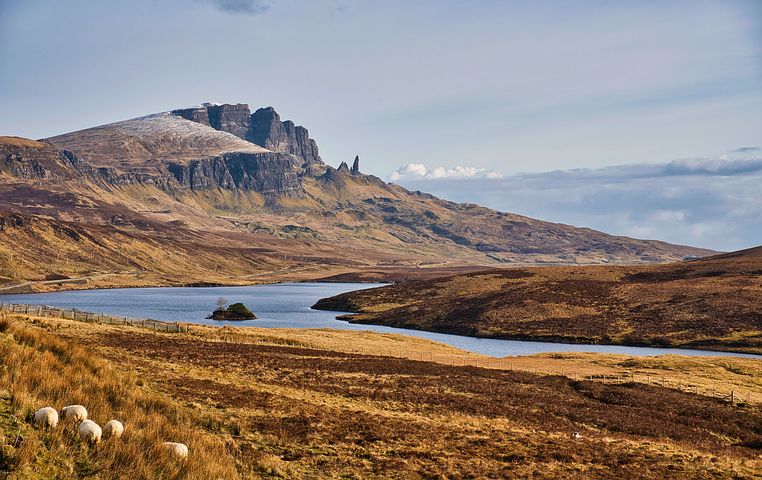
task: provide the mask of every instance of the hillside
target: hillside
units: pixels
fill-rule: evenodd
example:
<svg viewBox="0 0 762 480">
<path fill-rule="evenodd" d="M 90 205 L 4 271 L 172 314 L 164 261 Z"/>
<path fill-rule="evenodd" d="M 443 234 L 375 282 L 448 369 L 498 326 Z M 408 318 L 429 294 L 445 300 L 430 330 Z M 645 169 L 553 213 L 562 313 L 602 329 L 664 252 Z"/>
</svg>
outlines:
<svg viewBox="0 0 762 480">
<path fill-rule="evenodd" d="M 757 403 L 732 404 L 710 396 L 630 381 L 614 383 L 516 371 L 512 369 L 446 365 L 432 361 L 351 352 L 359 337 L 367 348 L 440 356 L 457 353 L 440 344 L 402 336 L 356 332 L 194 327 L 191 333 L 161 333 L 135 327 L 119 327 L 59 319 L 0 314 L 0 475 L 29 479 L 126 478 L 181 478 L 191 480 L 255 478 L 381 478 L 686 479 L 756 478 L 761 465 L 762 413 Z M 723 388 L 735 388 L 736 382 L 747 382 L 754 362 L 742 359 L 639 359 L 593 356 L 590 364 L 613 364 L 616 372 L 625 378 L 637 370 L 652 374 L 661 366 L 666 375 L 720 371 Z M 61 406 L 68 403 L 82 403 L 97 423 L 115 417 L 125 422 L 125 436 L 90 447 L 76 439 L 72 427 L 61 423 L 53 433 L 33 428 L 30 414 L 43 405 Z M 191 454 L 181 463 L 160 453 L 158 443 L 169 440 L 185 442 Z M 573 362 L 563 368 L 580 368 Z"/>
<path fill-rule="evenodd" d="M 352 322 L 384 325 L 482 337 L 550 341 L 687 347 L 762 353 L 762 247 L 697 260 L 654 266 L 597 266 L 526 268 L 481 271 L 348 293 L 319 301 L 314 308 L 358 312 L 346 318 Z"/>
<path fill-rule="evenodd" d="M 547 222 L 467 204 L 457 204 L 419 192 L 412 192 L 360 171 L 359 161 L 351 168 L 344 162 L 336 169 L 324 163 L 307 129 L 281 119 L 271 106 L 251 112 L 246 104 L 205 105 L 155 114 L 35 141 L 13 137 L 0 137 L 0 217 L 8 219 L 0 233 L 0 245 L 23 244 L 16 254 L 0 249 L 0 283 L 39 282 L 51 274 L 86 278 L 116 271 L 125 272 L 120 284 L 189 284 L 213 275 L 217 283 L 233 284 L 254 281 L 243 274 L 272 281 L 278 272 L 288 278 L 318 278 L 367 270 L 382 271 L 392 268 L 495 266 L 517 264 L 603 264 L 664 262 L 708 255 L 711 251 L 656 241 L 618 237 L 588 229 Z M 115 236 L 136 239 L 121 245 L 117 254 L 100 244 L 98 259 L 85 254 L 91 249 L 76 237 L 41 235 L 34 218 L 60 232 L 73 226 L 96 244 Z M 221 239 L 229 243 L 228 256 L 195 262 L 192 255 L 177 252 L 204 252 Z M 56 264 L 40 264 L 33 252 L 57 250 Z M 216 263 L 248 266 L 239 268 L 208 267 Z M 167 261 L 145 261 L 145 256 L 167 256 Z M 301 276 L 308 264 L 318 271 Z M 263 258 L 250 258 L 253 252 L 266 252 Z M 250 270 L 250 264 L 265 264 L 269 266 Z M 77 261 L 57 261 L 68 254 Z"/>
</svg>

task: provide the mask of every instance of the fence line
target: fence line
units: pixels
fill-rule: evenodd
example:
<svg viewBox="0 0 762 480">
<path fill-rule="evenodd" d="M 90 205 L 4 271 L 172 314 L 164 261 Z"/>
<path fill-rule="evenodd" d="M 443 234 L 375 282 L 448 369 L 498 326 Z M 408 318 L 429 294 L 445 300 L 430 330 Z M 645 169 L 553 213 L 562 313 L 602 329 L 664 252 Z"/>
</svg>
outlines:
<svg viewBox="0 0 762 480">
<path fill-rule="evenodd" d="M 144 319 L 139 319 L 123 316 L 119 316 L 86 312 L 73 308 L 68 310 L 44 305 L 15 304 L 0 302 L 0 312 L 4 312 L 31 315 L 43 317 L 53 317 L 93 323 L 117 325 L 128 325 L 145 328 L 155 331 L 170 332 L 190 332 L 191 328 L 190 324 L 186 324 L 178 322 L 167 322 L 148 318 Z"/>
</svg>

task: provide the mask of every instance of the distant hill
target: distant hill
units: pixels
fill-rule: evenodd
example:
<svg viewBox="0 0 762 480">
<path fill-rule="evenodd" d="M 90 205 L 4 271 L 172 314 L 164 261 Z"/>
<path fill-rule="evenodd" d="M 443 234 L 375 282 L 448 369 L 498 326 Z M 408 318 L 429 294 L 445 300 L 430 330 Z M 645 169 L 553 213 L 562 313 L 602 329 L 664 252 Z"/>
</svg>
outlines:
<svg viewBox="0 0 762 480">
<path fill-rule="evenodd" d="M 482 337 L 549 341 L 689 347 L 762 353 L 762 246 L 751 249 L 692 261 L 653 266 L 599 266 L 531 268 L 488 270 L 347 293 L 319 301 L 315 308 L 359 313 L 345 317 L 354 323 L 366 323 Z"/>
<path fill-rule="evenodd" d="M 345 274 L 368 268 L 386 272 L 390 268 L 447 267 L 529 264 L 654 263 L 708 255 L 712 251 L 651 240 L 638 240 L 497 211 L 470 204 L 458 204 L 402 188 L 361 172 L 360 160 L 334 168 L 324 162 L 306 128 L 282 120 L 271 106 L 251 112 L 246 104 L 205 104 L 63 134 L 40 141 L 0 136 L 0 217 L 6 226 L 0 230 L 0 282 L 38 281 L 50 274 L 87 277 L 120 271 L 126 284 L 183 284 L 213 276 L 215 283 L 243 283 L 275 279 L 275 272 L 288 278 L 314 278 Z M 96 248 L 68 235 L 42 233 L 46 228 L 54 232 L 77 230 L 80 238 L 90 238 Z M 39 252 L 57 252 L 47 262 L 39 262 Z M 226 245 L 226 253 L 218 258 L 214 245 Z M 113 239 L 126 237 L 136 240 L 124 243 Z"/>
</svg>

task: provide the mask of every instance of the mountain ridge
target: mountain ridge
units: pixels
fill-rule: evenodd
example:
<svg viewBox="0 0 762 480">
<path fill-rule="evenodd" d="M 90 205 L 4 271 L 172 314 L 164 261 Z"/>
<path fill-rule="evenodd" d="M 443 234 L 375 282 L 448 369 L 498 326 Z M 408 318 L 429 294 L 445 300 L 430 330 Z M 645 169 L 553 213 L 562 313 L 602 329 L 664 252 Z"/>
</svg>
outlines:
<svg viewBox="0 0 762 480">
<path fill-rule="evenodd" d="M 103 233 L 101 228 L 130 229 L 166 249 L 172 249 L 173 238 L 190 238 L 202 231 L 230 237 L 244 237 L 253 244 L 291 239 L 272 251 L 292 259 L 295 250 L 328 252 L 312 265 L 327 267 L 313 278 L 347 273 L 348 264 L 359 267 L 438 265 L 582 264 L 591 263 L 647 263 L 678 260 L 715 253 L 708 250 L 652 240 L 638 240 L 497 211 L 471 204 L 459 204 L 407 189 L 360 171 L 359 155 L 351 165 L 343 161 L 338 169 L 324 163 L 307 129 L 281 118 L 271 106 L 251 111 L 247 104 L 206 105 L 160 113 L 54 136 L 41 141 L 0 139 L 0 212 L 46 217 L 47 221 L 75 222 Z M 39 278 L 54 268 L 48 265 L 25 277 Z M 295 269 L 300 262 L 286 261 Z M 168 270 L 169 266 L 157 266 L 158 271 Z M 246 139 L 257 139 L 263 146 Z M 203 250 L 202 239 L 196 247 Z"/>
</svg>

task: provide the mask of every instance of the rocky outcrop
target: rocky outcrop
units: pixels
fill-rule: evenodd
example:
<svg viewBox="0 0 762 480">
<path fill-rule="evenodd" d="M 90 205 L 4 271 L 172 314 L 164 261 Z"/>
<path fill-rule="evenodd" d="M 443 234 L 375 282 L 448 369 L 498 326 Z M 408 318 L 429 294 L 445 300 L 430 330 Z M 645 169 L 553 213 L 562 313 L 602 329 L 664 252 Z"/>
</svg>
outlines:
<svg viewBox="0 0 762 480">
<path fill-rule="evenodd" d="M 180 109 L 172 111 L 173 114 L 192 121 L 213 127 L 214 129 L 232 134 L 242 139 L 250 140 L 247 137 L 251 121 L 251 113 L 248 105 L 244 104 L 216 104 L 206 103 L 199 106 L 184 109 Z"/>
<path fill-rule="evenodd" d="M 219 188 L 231 190 L 237 189 L 262 193 L 266 197 L 284 196 L 299 197 L 305 195 L 298 176 L 300 161 L 291 154 L 268 152 L 257 153 L 245 152 L 233 152 L 185 163 L 169 162 L 153 171 L 148 172 L 138 170 L 122 171 L 112 167 L 94 167 L 84 164 L 69 151 L 60 149 L 49 143 L 11 137 L 0 137 L 0 172 L 22 180 L 54 180 L 87 179 L 107 188 L 130 185 L 152 185 L 166 191 L 175 191 L 187 188 L 194 190 Z"/>
<path fill-rule="evenodd" d="M 192 161 L 186 164 L 173 163 L 168 165 L 168 169 L 180 186 L 194 190 L 205 190 L 214 188 L 247 190 L 261 193 L 267 197 L 277 196 L 300 197 L 304 195 L 293 157 L 287 154 L 277 153 L 244 153 L 234 152 L 211 158 Z"/>
<path fill-rule="evenodd" d="M 225 104 L 223 105 L 211 105 L 207 107 L 210 126 L 218 130 L 230 133 L 240 138 L 248 140 L 247 136 L 249 131 L 251 113 L 248 105 L 244 104 Z"/>
<path fill-rule="evenodd" d="M 173 114 L 194 122 L 209 126 L 211 126 L 210 124 L 208 110 L 208 103 L 200 106 L 183 109 L 180 109 L 172 111 Z"/>
<path fill-rule="evenodd" d="M 345 162 L 341 162 L 341 163 L 337 169 L 339 172 L 348 173 L 350 172 L 350 169 L 347 163 Z"/>
<path fill-rule="evenodd" d="M 354 176 L 355 175 L 360 173 L 359 166 L 359 155 L 357 155 L 354 160 L 353 164 L 351 168 L 351 172 Z"/>
<path fill-rule="evenodd" d="M 246 139 L 256 144 L 273 151 L 293 154 L 302 158 L 306 164 L 323 164 L 322 160 L 319 155 L 316 142 L 310 138 L 308 130 L 301 126 L 297 126 L 291 121 L 281 122 L 279 115 L 271 106 L 259 109 L 252 114 L 249 135 Z"/>
<path fill-rule="evenodd" d="M 27 180 L 69 179 L 81 177 L 81 163 L 71 152 L 59 149 L 49 143 L 30 140 L 17 137 L 0 137 L 0 172 L 4 172 L 16 178 Z"/>
<path fill-rule="evenodd" d="M 204 104 L 197 107 L 175 110 L 172 113 L 183 118 L 212 127 L 218 130 L 227 132 L 274 152 L 291 154 L 301 158 L 304 169 L 311 165 L 323 165 L 316 142 L 310 138 L 308 130 L 304 127 L 295 125 L 292 121 L 281 121 L 280 117 L 273 107 L 260 108 L 252 114 L 247 104 Z"/>
</svg>

